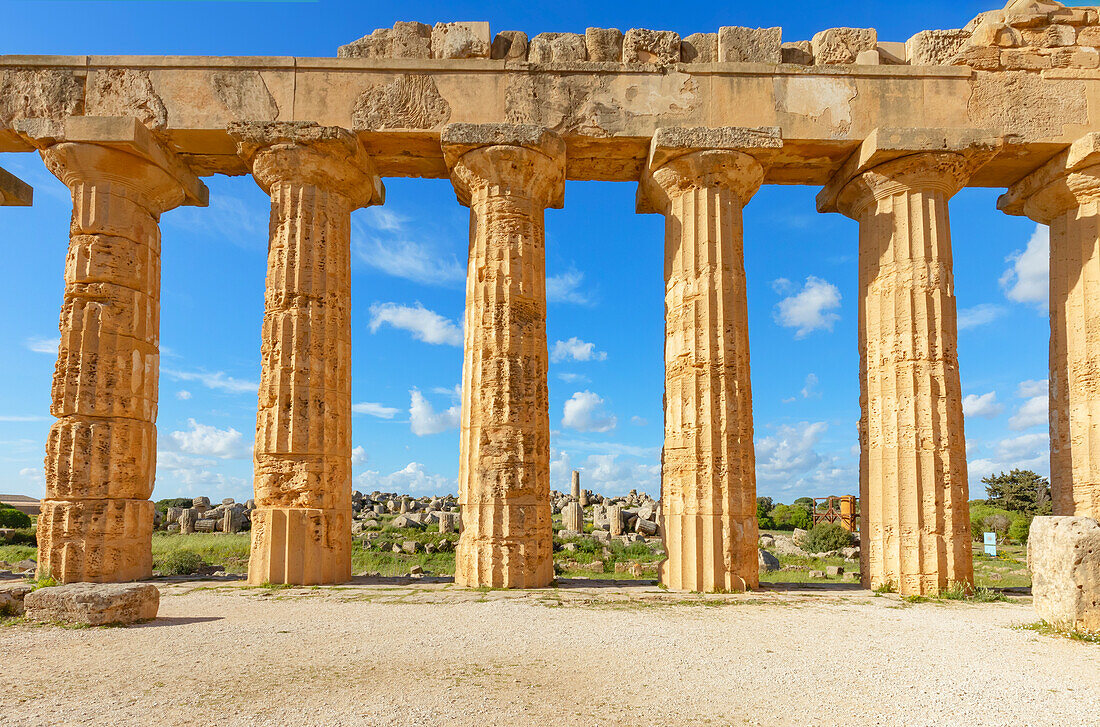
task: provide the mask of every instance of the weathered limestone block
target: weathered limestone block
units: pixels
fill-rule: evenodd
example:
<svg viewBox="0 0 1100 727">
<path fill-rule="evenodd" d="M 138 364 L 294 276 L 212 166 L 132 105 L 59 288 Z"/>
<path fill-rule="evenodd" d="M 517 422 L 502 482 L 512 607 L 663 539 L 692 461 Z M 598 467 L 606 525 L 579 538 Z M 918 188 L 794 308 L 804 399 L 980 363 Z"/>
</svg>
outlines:
<svg viewBox="0 0 1100 727">
<path fill-rule="evenodd" d="M 1076 42 L 1078 46 L 1100 47 L 1100 27 L 1093 27 L 1081 28 L 1077 36 Z"/>
<path fill-rule="evenodd" d="M 39 571 L 62 582 L 134 580 L 151 575 L 151 536 L 155 512 L 150 498 L 155 470 L 157 385 L 159 365 L 159 215 L 181 204 L 205 204 L 205 187 L 134 119 L 83 118 L 64 123 L 45 138 L 30 138 L 40 148 L 46 165 L 72 192 L 73 210 L 51 411 L 58 419 L 51 428 L 46 449 L 46 494 L 38 523 Z"/>
<path fill-rule="evenodd" d="M 693 33 L 681 39 L 681 63 L 712 63 L 717 61 L 718 55 L 718 33 Z"/>
<path fill-rule="evenodd" d="M 544 208 L 563 205 L 565 149 L 560 137 L 544 129 L 524 126 L 455 124 L 443 128 L 442 144 L 458 199 L 471 209 L 471 235 L 467 287 L 460 443 L 459 494 L 463 523 L 456 554 L 456 583 L 468 587 L 542 587 L 553 581 L 551 508 L 550 501 L 544 226 Z"/>
<path fill-rule="evenodd" d="M 488 22 L 453 22 L 451 23 L 436 23 L 431 34 L 431 51 L 434 59 L 490 58 L 490 28 Z"/>
<path fill-rule="evenodd" d="M 1051 67 L 1051 56 L 1046 54 L 1038 54 L 1033 49 L 1021 48 L 1019 49 L 1005 49 L 1001 51 L 1001 67 L 1007 70 L 1043 70 Z"/>
<path fill-rule="evenodd" d="M 1075 68 L 1094 69 L 1100 66 L 1100 51 L 1092 47 L 1074 47 L 1055 50 L 1050 56 L 1051 66 L 1055 68 Z"/>
<path fill-rule="evenodd" d="M 562 511 L 563 529 L 569 531 L 583 532 L 584 518 L 583 510 L 581 506 L 578 502 L 574 501 L 567 504 Z"/>
<path fill-rule="evenodd" d="M 15 121 L 23 119 L 62 119 L 81 113 L 85 98 L 83 77 L 78 79 L 72 70 L 49 70 L 11 68 L 0 71 L 0 127 L 11 128 Z"/>
<path fill-rule="evenodd" d="M 74 583 L 65 585 L 41 588 L 26 595 L 24 599 L 25 616 L 29 621 L 81 624 L 96 626 L 108 624 L 126 624 L 154 619 L 158 613 L 160 596 L 157 587 L 151 584 L 109 583 L 102 584 L 84 583 Z"/>
<path fill-rule="evenodd" d="M 256 181 L 271 197 L 271 232 L 261 351 L 262 364 L 255 451 L 255 494 L 249 579 L 250 583 L 338 584 L 351 576 L 351 431 L 350 214 L 354 209 L 382 202 L 385 195 L 375 169 L 353 133 L 342 129 L 299 123 L 236 124 L 229 130 L 238 140 L 238 153 L 249 163 Z"/>
<path fill-rule="evenodd" d="M 658 132 L 652 145 L 649 167 L 638 192 L 646 201 L 639 211 L 660 210 L 665 216 L 666 343 L 665 350 L 665 440 L 662 458 L 662 528 L 668 559 L 658 567 L 662 584 L 673 590 L 738 591 L 758 587 L 756 493 L 746 291 L 741 212 L 764 180 L 764 168 L 750 150 L 780 146 L 777 130 L 677 129 L 669 133 Z M 650 536 L 658 530 L 639 519 L 634 528 Z M 722 139 L 735 139 L 733 144 L 715 144 Z"/>
<path fill-rule="evenodd" d="M 588 61 L 611 62 L 621 62 L 623 52 L 623 33 L 617 29 L 586 28 L 585 37 Z"/>
<path fill-rule="evenodd" d="M 1076 45 L 1077 30 L 1072 26 L 1058 24 L 1060 25 L 1051 25 L 1045 28 L 1037 30 L 1024 30 L 1020 32 L 1022 44 L 1033 47 L 1044 48 L 1058 48 Z"/>
<path fill-rule="evenodd" d="M 1000 71 L 1001 54 L 999 48 L 973 47 L 965 45 L 953 59 L 950 64 L 968 66 L 976 70 L 989 71 Z"/>
<path fill-rule="evenodd" d="M 610 505 L 606 511 L 606 516 L 608 520 L 608 526 L 609 532 L 612 537 L 616 537 L 622 535 L 623 531 L 623 514 L 621 505 Z"/>
<path fill-rule="evenodd" d="M 193 508 L 189 508 L 182 511 L 178 519 L 181 534 L 191 534 L 195 532 L 196 524 L 199 518 L 197 510 Z"/>
<path fill-rule="evenodd" d="M 857 55 L 863 51 L 876 49 L 877 43 L 877 31 L 873 29 L 845 28 L 833 28 L 815 34 L 812 41 L 815 63 L 819 65 L 826 65 L 849 64 L 855 63 Z"/>
<path fill-rule="evenodd" d="M 584 35 L 573 33 L 540 33 L 531 39 L 528 52 L 528 61 L 537 64 L 569 62 L 583 61 L 587 59 L 586 41 Z"/>
<path fill-rule="evenodd" d="M 424 59 L 432 57 L 432 27 L 418 22 L 396 22 L 392 29 L 377 29 L 370 34 L 352 43 L 338 47 L 338 57 L 345 58 L 419 58 Z"/>
<path fill-rule="evenodd" d="M 797 41 L 795 42 L 783 43 L 781 47 L 781 61 L 785 63 L 803 65 L 813 65 L 813 49 L 811 41 Z"/>
<path fill-rule="evenodd" d="M 528 52 L 528 38 L 526 34 L 520 31 L 502 31 L 495 36 L 490 51 L 490 57 L 494 59 L 515 60 L 525 60 Z"/>
<path fill-rule="evenodd" d="M 955 585 L 973 586 L 967 471 L 957 351 L 957 329 L 947 200 L 964 185 L 975 164 L 963 153 L 918 153 L 880 164 L 855 176 L 840 192 L 838 210 L 860 223 L 861 472 L 861 527 L 864 543 L 862 570 L 865 586 L 894 585 L 902 595 L 934 594 Z"/>
<path fill-rule="evenodd" d="M 33 199 L 33 190 L 29 185 L 5 170 L 0 169 L 0 206 L 31 206 Z"/>
<path fill-rule="evenodd" d="M 718 62 L 727 62 L 782 63 L 782 31 L 781 27 L 757 28 L 726 26 L 719 29 L 718 38 Z"/>
<path fill-rule="evenodd" d="M 24 598 L 33 591 L 35 585 L 24 582 L 17 582 L 0 585 L 0 617 L 9 616 L 21 616 L 24 612 Z"/>
<path fill-rule="evenodd" d="M 970 33 L 961 29 L 950 29 L 948 30 L 928 30 L 917 33 L 906 42 L 906 58 L 911 65 L 951 65 L 952 61 L 970 38 Z"/>
<path fill-rule="evenodd" d="M 84 112 L 90 116 L 135 118 L 150 129 L 165 129 L 168 120 L 166 107 L 154 87 L 149 72 L 143 69 L 108 68 L 96 70 L 90 74 Z"/>
<path fill-rule="evenodd" d="M 458 526 L 458 514 L 453 512 L 441 512 L 438 514 L 439 518 L 439 522 L 438 526 L 439 532 L 444 533 L 454 532 Z"/>
<path fill-rule="evenodd" d="M 644 29 L 631 29 L 624 35 L 622 58 L 624 63 L 646 63 L 660 65 L 669 65 L 680 61 L 680 36 L 672 31 L 656 31 Z"/>
<path fill-rule="evenodd" d="M 1056 627 L 1100 634 L 1100 524 L 1092 518 L 1063 516 L 1059 517 L 1038 517 L 1033 520 L 1028 539 L 1028 564 L 1032 577 L 1033 606 L 1039 618 Z"/>
</svg>

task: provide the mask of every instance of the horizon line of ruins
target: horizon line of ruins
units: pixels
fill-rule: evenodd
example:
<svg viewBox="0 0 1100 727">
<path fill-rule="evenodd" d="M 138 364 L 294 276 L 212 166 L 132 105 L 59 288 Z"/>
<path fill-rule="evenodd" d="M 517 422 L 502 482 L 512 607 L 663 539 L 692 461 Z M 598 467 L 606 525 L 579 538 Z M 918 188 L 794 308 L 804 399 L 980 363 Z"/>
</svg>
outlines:
<svg viewBox="0 0 1100 727">
<path fill-rule="evenodd" d="M 207 205 L 203 176 L 250 174 L 272 200 L 254 463 L 255 502 L 249 580 L 254 583 L 336 584 L 351 578 L 350 213 L 385 201 L 383 177 L 449 178 L 470 215 L 459 466 L 460 529 L 455 580 L 460 586 L 543 587 L 553 581 L 543 211 L 563 208 L 565 179 L 636 182 L 638 212 L 665 216 L 665 420 L 659 529 L 668 554 L 659 579 L 674 590 L 735 591 L 758 587 L 755 465 L 741 212 L 763 183 L 819 185 L 818 211 L 843 214 L 859 222 L 860 471 L 861 571 L 864 585 L 923 595 L 974 584 L 948 202 L 963 186 L 1005 187 L 998 209 L 1050 225 L 1050 401 L 1051 479 L 1054 514 L 1100 518 L 1100 319 L 1088 305 L 1100 288 L 1100 12 L 1041 0 L 1015 0 L 959 29 L 922 31 L 904 43 L 879 42 L 874 29 L 833 28 L 798 43 L 783 43 L 781 30 L 728 27 L 683 38 L 670 31 L 589 29 L 585 34 L 490 32 L 488 23 L 398 23 L 340 48 L 337 58 L 0 56 L 0 151 L 35 151 L 72 192 L 73 210 L 46 460 L 46 493 L 38 522 L 39 566 L 59 581 L 125 581 L 150 577 L 159 365 L 160 215 L 182 205 Z M 0 169 L 0 202 L 30 205 L 30 188 Z"/>
</svg>

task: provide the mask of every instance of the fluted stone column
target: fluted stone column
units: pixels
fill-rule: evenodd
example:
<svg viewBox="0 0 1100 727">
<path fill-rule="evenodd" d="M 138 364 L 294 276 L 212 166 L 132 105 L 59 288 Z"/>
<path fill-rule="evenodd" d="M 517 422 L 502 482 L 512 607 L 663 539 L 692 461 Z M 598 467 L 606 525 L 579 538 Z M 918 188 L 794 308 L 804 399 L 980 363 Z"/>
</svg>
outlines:
<svg viewBox="0 0 1100 727">
<path fill-rule="evenodd" d="M 309 124 L 281 123 L 236 125 L 230 130 L 240 140 L 239 153 L 250 162 L 255 181 L 271 196 L 270 242 L 261 349 L 262 363 L 254 460 L 256 509 L 253 513 L 249 583 L 337 584 L 351 578 L 351 415 L 350 212 L 360 207 L 383 202 L 381 182 L 355 136 L 346 130 Z"/>
<path fill-rule="evenodd" d="M 529 126 L 453 124 L 443 129 L 444 150 L 459 201 L 471 209 L 469 261 L 467 280 L 459 480 L 462 531 L 456 550 L 456 583 L 463 586 L 521 588 L 549 586 L 553 579 L 551 508 L 550 504 L 544 225 L 544 208 L 561 206 L 564 192 L 564 143 L 550 131 Z"/>
<path fill-rule="evenodd" d="M 681 148 L 666 151 L 663 162 L 656 153 L 662 140 L 660 133 L 655 141 L 649 170 L 642 182 L 639 211 L 659 211 L 665 215 L 665 434 L 662 462 L 661 527 L 668 558 L 658 566 L 662 584 L 672 590 L 737 591 L 758 587 L 756 489 L 745 270 L 743 258 L 742 208 L 760 188 L 765 169 L 755 156 L 738 149 L 714 148 L 690 151 L 691 143 L 679 138 Z M 697 130 L 705 136 L 694 143 L 698 145 L 721 130 Z M 756 146 L 778 146 L 777 135 L 761 137 L 768 143 Z"/>
<path fill-rule="evenodd" d="M 135 119 L 87 119 L 72 125 L 58 141 L 41 149 L 45 164 L 72 192 L 73 207 L 57 363 L 53 381 L 51 413 L 58 419 L 50 429 L 45 458 L 46 491 L 37 525 L 39 576 L 51 576 L 59 581 L 122 582 L 151 576 L 151 538 L 155 510 L 151 497 L 155 473 L 159 359 L 160 255 L 159 216 L 182 204 L 205 204 L 206 187 L 180 163 L 164 150 Z"/>
<path fill-rule="evenodd" d="M 1100 296 L 1100 134 L 1090 134 L 1014 187 L 1000 200 L 1000 208 L 1050 226 L 1050 264 L 1049 421 L 1053 515 L 1082 516 L 1100 520 L 1100 314 L 1096 309 Z"/>
<path fill-rule="evenodd" d="M 957 327 L 947 200 L 964 185 L 974 165 L 964 154 L 923 152 L 888 161 L 856 175 L 839 193 L 838 210 L 859 222 L 859 340 L 861 356 L 861 491 L 862 571 L 864 584 L 873 588 L 891 583 L 902 595 L 933 594 L 958 584 L 969 589 L 973 582 L 966 454 L 957 348 Z"/>
</svg>

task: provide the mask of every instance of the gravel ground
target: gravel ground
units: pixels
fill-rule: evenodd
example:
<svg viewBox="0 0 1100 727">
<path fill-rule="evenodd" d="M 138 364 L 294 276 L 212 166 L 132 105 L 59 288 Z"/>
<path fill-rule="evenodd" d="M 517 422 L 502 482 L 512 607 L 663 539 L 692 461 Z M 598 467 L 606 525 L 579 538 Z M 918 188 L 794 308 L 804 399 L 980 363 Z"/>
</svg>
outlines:
<svg viewBox="0 0 1100 727">
<path fill-rule="evenodd" d="M 443 583 L 374 580 L 342 588 L 267 590 L 222 583 L 163 583 L 159 619 L 129 628 L 68 629 L 15 623 L 0 628 L 0 725 L 530 725 L 674 725 L 679 724 L 804 725 L 1097 725 L 1100 712 L 1100 647 L 1011 628 L 1035 620 L 1028 603 L 907 603 L 848 587 L 772 591 L 738 596 L 676 596 L 649 586 L 572 581 L 563 588 L 523 592 L 465 591 Z"/>
</svg>

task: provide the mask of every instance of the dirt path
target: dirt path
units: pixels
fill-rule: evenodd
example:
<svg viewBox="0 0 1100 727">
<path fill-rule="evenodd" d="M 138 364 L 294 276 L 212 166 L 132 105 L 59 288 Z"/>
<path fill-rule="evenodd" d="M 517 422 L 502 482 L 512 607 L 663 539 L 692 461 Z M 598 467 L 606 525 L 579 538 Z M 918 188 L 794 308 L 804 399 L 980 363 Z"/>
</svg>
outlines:
<svg viewBox="0 0 1100 727">
<path fill-rule="evenodd" d="M 67 629 L 17 624 L 0 629 L 0 725 L 531 725 L 743 724 L 748 725 L 1095 725 L 1100 709 L 1100 647 L 1010 628 L 1036 619 L 1026 603 L 910 605 L 857 590 L 811 590 L 719 597 L 673 596 L 648 586 L 556 589 L 518 593 L 462 591 L 451 585 L 386 583 L 333 589 L 272 591 L 196 583 L 164 585 L 160 616 L 154 623 L 122 629 Z"/>
</svg>

